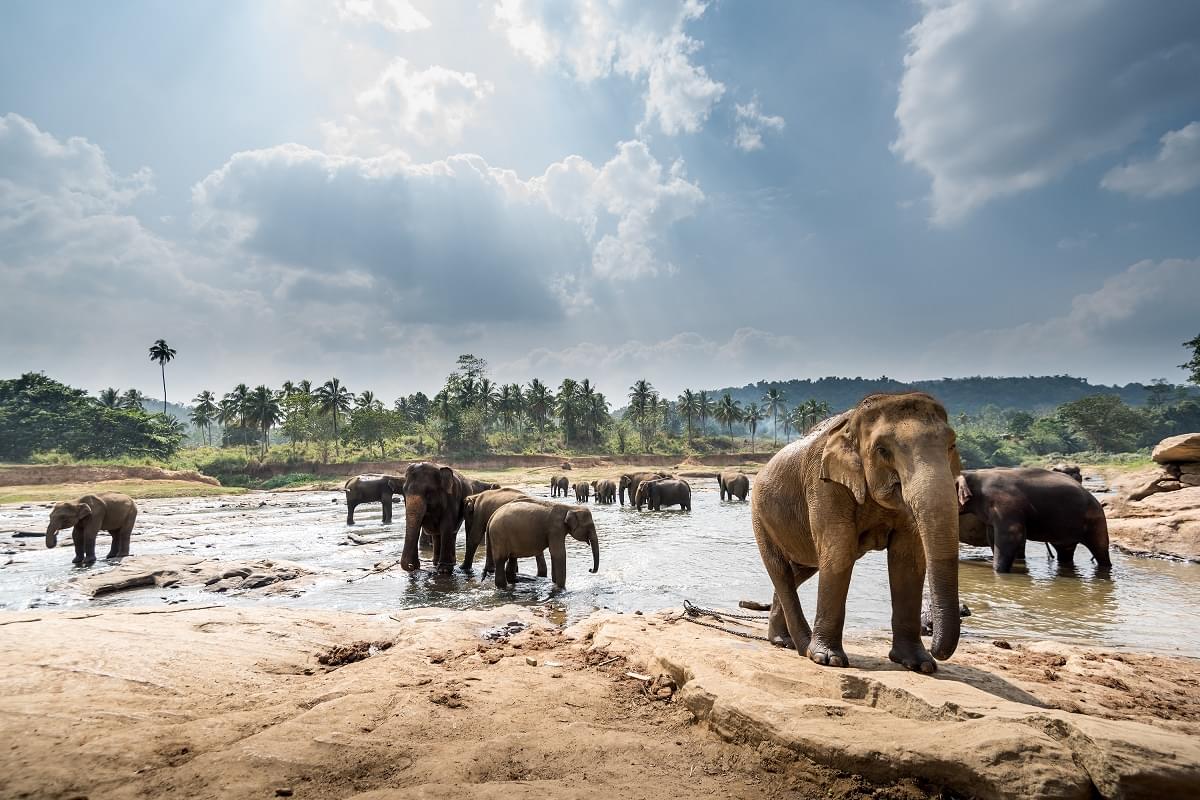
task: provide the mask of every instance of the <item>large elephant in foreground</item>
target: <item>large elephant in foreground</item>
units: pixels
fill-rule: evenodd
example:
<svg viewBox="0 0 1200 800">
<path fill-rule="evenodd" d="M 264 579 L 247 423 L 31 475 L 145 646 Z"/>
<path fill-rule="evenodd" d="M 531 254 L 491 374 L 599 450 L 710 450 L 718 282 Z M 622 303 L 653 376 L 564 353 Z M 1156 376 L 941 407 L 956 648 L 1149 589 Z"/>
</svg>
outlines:
<svg viewBox="0 0 1200 800">
<path fill-rule="evenodd" d="M 495 513 L 488 524 L 487 541 L 488 552 L 496 567 L 496 588 L 504 589 L 515 578 L 517 558 L 535 556 L 546 549 L 550 549 L 552 579 L 557 588 L 564 588 L 566 579 L 566 555 L 565 540 L 567 535 L 590 544 L 593 557 L 592 573 L 598 572 L 599 558 L 598 537 L 590 509 L 537 500 L 507 503 Z"/>
<path fill-rule="evenodd" d="M 479 545 L 484 542 L 488 524 L 492 516 L 502 507 L 510 502 L 534 500 L 529 495 L 516 489 L 506 488 L 486 491 L 468 496 L 464 504 L 464 521 L 466 529 L 466 545 L 461 568 L 465 573 L 471 570 L 475 554 Z M 544 555 L 540 551 L 536 556 L 538 577 L 546 577 L 547 571 Z M 493 572 L 494 568 L 489 554 L 484 566 L 484 576 Z"/>
<path fill-rule="evenodd" d="M 993 567 L 997 573 L 1010 573 L 1015 559 L 1023 558 L 1026 541 L 1046 542 L 1055 549 L 1060 566 L 1072 565 L 1076 548 L 1081 543 L 1089 550 L 1100 568 L 1107 569 L 1111 566 L 1107 525 L 1104 511 L 1097 499 L 1068 474 L 1037 468 L 996 468 L 964 471 L 957 481 L 960 516 L 959 538 L 964 543 L 993 548 Z"/>
<path fill-rule="evenodd" d="M 107 559 L 129 556 L 131 536 L 138 512 L 136 504 L 129 496 L 118 493 L 97 493 L 83 496 L 74 501 L 59 502 L 52 509 L 46 533 L 45 543 L 47 548 L 56 548 L 59 530 L 71 527 L 75 554 L 73 564 L 92 564 L 96 561 L 95 545 L 98 534 L 102 530 L 110 533 L 112 537 Z"/>
<path fill-rule="evenodd" d="M 404 495 L 404 478 L 386 475 L 361 475 L 350 478 L 343 486 L 346 496 L 347 516 L 346 525 L 354 525 L 354 510 L 359 504 L 378 502 L 382 503 L 382 520 L 384 524 L 390 524 L 392 520 L 392 505 L 393 495 Z"/>
<path fill-rule="evenodd" d="M 621 505 L 625 505 L 625 498 L 627 490 L 630 504 L 634 505 L 638 485 L 643 481 L 673 477 L 667 472 L 641 471 L 621 475 L 618 484 L 618 494 Z"/>
<path fill-rule="evenodd" d="M 404 477 L 404 493 L 406 510 L 406 527 L 401 562 L 402 569 L 410 571 L 420 568 L 419 549 L 419 538 L 422 531 L 429 533 L 433 540 L 434 563 L 439 574 L 453 573 L 457 532 L 463 520 L 465 500 L 472 492 L 472 482 L 456 470 L 428 462 L 409 464 Z"/>
<path fill-rule="evenodd" d="M 775 590 L 768 629 L 769 640 L 780 646 L 793 646 L 817 663 L 835 666 L 849 665 L 842 643 L 847 594 L 854 562 L 869 550 L 887 549 L 892 610 L 892 660 L 918 672 L 933 673 L 937 659 L 948 659 L 956 649 L 960 632 L 958 586 L 958 505 L 954 480 L 961 471 L 954 434 L 942 405 L 925 393 L 867 396 L 856 407 L 825 422 L 804 438 L 781 449 L 758 475 L 751 501 L 753 528 L 763 561 Z M 814 627 L 810 629 L 795 589 L 820 570 Z M 932 657 L 920 637 L 922 594 L 928 563 L 933 629 Z"/>
<path fill-rule="evenodd" d="M 663 506 L 679 505 L 682 510 L 691 511 L 691 486 L 686 480 L 678 479 L 657 479 L 649 481 L 644 481 L 639 484 L 635 499 L 635 507 L 640 511 L 645 503 L 651 511 L 660 511 Z"/>
<path fill-rule="evenodd" d="M 739 501 L 745 501 L 750 489 L 749 477 L 745 473 L 738 471 L 725 471 L 718 474 L 717 478 L 721 500 L 733 500 L 735 496 Z"/>
</svg>

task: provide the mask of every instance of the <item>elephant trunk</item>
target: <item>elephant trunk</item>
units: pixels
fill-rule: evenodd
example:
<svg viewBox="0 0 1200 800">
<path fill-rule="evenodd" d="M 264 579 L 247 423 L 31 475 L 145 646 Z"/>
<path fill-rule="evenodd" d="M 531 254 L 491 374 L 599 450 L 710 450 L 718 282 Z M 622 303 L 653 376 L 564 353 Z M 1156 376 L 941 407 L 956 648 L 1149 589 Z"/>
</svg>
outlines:
<svg viewBox="0 0 1200 800">
<path fill-rule="evenodd" d="M 947 464 L 940 464 L 935 467 L 922 468 L 904 487 L 905 497 L 913 514 L 926 559 L 928 580 L 931 596 L 931 610 L 933 635 L 931 653 L 936 659 L 945 660 L 955 652 L 960 635 L 960 606 L 958 588 L 958 504 L 953 477 Z"/>
<path fill-rule="evenodd" d="M 58 541 L 58 530 L 52 522 L 46 532 L 45 544 L 47 548 L 56 548 Z"/>
<path fill-rule="evenodd" d="M 599 555 L 598 536 L 594 527 L 590 532 L 589 541 L 592 550 L 593 560 L 593 568 L 589 571 L 593 574 L 598 573 L 599 563 Z"/>
<path fill-rule="evenodd" d="M 409 495 L 405 497 L 406 517 L 406 523 L 405 536 L 401 560 L 401 567 L 408 572 L 418 569 L 420 565 L 418 547 L 426 506 L 424 498 L 419 495 Z"/>
</svg>

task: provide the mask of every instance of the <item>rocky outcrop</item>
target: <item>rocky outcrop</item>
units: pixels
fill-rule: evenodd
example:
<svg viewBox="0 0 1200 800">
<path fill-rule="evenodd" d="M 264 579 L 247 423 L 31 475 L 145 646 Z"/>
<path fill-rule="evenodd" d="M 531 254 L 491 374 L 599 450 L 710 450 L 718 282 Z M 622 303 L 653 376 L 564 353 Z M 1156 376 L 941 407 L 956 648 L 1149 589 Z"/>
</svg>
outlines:
<svg viewBox="0 0 1200 800">
<path fill-rule="evenodd" d="M 1148 482 L 1128 496 L 1131 501 L 1140 501 L 1156 493 L 1177 491 L 1189 487 L 1200 487 L 1200 432 L 1170 437 L 1161 441 L 1153 450 L 1152 457 L 1155 462 L 1162 465 L 1162 470 Z"/>
<path fill-rule="evenodd" d="M 1167 556 L 1200 563 L 1200 487 L 1180 487 L 1175 490 L 1139 497 L 1136 492 L 1126 499 L 1118 495 L 1101 501 L 1105 508 L 1111 542 L 1120 549 L 1140 555 Z"/>
<path fill-rule="evenodd" d="M 1189 433 L 1166 438 L 1156 445 L 1152 452 L 1152 458 L 1156 463 L 1167 464 L 1185 462 L 1200 463 L 1200 433 Z"/>
<path fill-rule="evenodd" d="M 875 780 L 917 778 L 944 786 L 954 794 L 989 799 L 1184 796 L 1200 784 L 1200 744 L 1191 725 L 1182 730 L 1126 720 L 1106 719 L 1051 707 L 1007 680 L 1007 675 L 952 661 L 941 665 L 935 678 L 899 669 L 886 659 L 887 643 L 876 642 L 870 654 L 850 653 L 856 667 L 845 669 L 822 668 L 792 652 L 682 622 L 612 615 L 575 634 L 592 636 L 593 646 L 646 665 L 648 674 L 666 673 L 679 688 L 675 698 L 726 740 L 781 746 L 818 763 Z M 1056 655 L 1045 660 L 1061 671 L 1069 659 Z M 647 624 L 656 624 L 652 636 L 645 633 Z"/>
<path fill-rule="evenodd" d="M 312 574 L 311 570 L 291 562 L 264 560 L 238 561 L 223 561 L 190 556 L 136 556 L 126 558 L 116 567 L 106 570 L 94 570 L 69 580 L 60 588 L 69 588 L 94 597 L 151 586 L 170 588 L 189 586 L 203 586 L 206 591 L 221 593 L 231 591 L 240 592 L 286 584 L 293 588 L 293 582 L 302 577 Z"/>
</svg>

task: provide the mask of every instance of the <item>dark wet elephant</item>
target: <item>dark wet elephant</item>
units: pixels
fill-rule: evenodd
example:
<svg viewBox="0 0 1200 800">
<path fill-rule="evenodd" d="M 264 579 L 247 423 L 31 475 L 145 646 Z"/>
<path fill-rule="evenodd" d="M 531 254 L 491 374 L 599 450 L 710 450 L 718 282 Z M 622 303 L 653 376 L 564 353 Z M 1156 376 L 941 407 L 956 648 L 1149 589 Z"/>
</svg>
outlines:
<svg viewBox="0 0 1200 800">
<path fill-rule="evenodd" d="M 634 505 L 638 485 L 643 481 L 672 477 L 669 473 L 652 471 L 641 471 L 621 475 L 618 484 L 618 495 L 621 505 L 625 504 L 626 491 L 628 491 L 630 505 Z"/>
<path fill-rule="evenodd" d="M 577 502 L 585 503 L 589 500 L 591 489 L 591 484 L 587 482 L 582 481 L 575 484 L 573 488 Z"/>
<path fill-rule="evenodd" d="M 131 536 L 138 512 L 136 504 L 129 496 L 118 493 L 88 494 L 74 501 L 59 502 L 52 509 L 46 533 L 45 543 L 47 548 L 56 548 L 59 530 L 71 527 L 75 554 L 73 563 L 77 565 L 91 564 L 96 561 L 95 546 L 98 533 L 103 530 L 109 532 L 112 537 L 107 559 L 129 556 Z"/>
<path fill-rule="evenodd" d="M 382 522 L 389 525 L 392 521 L 392 502 L 394 494 L 403 496 L 404 488 L 403 478 L 386 475 L 361 475 L 350 478 L 344 485 L 346 497 L 347 514 L 346 525 L 354 525 L 354 510 L 360 504 L 378 502 L 382 503 Z"/>
<path fill-rule="evenodd" d="M 717 478 L 721 500 L 733 500 L 735 496 L 739 501 L 745 501 L 750 489 L 749 477 L 740 471 L 726 471 L 718 474 Z"/>
<path fill-rule="evenodd" d="M 1054 471 L 1035 468 L 996 468 L 964 471 L 956 482 L 960 512 L 960 541 L 979 546 L 990 546 L 993 551 L 993 566 L 997 573 L 1010 573 L 1014 561 L 1023 556 L 1026 541 L 1046 542 L 1055 549 L 1060 566 L 1073 564 L 1075 548 L 1081 543 L 1089 550 L 1100 568 L 1108 569 L 1111 565 L 1107 524 L 1103 509 L 1095 497 L 1071 477 Z"/>
<path fill-rule="evenodd" d="M 591 485 L 596 502 L 602 504 L 610 504 L 616 501 L 617 487 L 617 482 L 610 479 L 600 479 L 602 480 L 592 481 Z"/>
<path fill-rule="evenodd" d="M 472 482 L 460 473 L 448 467 L 426 462 L 409 464 L 404 477 L 404 493 L 406 509 L 406 528 L 401 563 L 403 569 L 410 571 L 420 568 L 419 549 L 419 538 L 422 531 L 428 532 L 433 538 L 434 563 L 439 574 L 453 573 L 457 532 L 463 521 L 465 501 L 472 493 Z"/>
<path fill-rule="evenodd" d="M 663 506 L 679 505 L 683 511 L 691 511 L 691 490 L 690 485 L 686 480 L 678 479 L 658 479 L 649 481 L 644 481 L 639 484 L 634 502 L 639 512 L 645 503 L 651 511 L 660 511 Z"/>
<path fill-rule="evenodd" d="M 550 483 L 551 493 L 551 497 L 566 496 L 570 487 L 570 483 L 567 477 L 563 476 L 553 476 Z"/>
</svg>

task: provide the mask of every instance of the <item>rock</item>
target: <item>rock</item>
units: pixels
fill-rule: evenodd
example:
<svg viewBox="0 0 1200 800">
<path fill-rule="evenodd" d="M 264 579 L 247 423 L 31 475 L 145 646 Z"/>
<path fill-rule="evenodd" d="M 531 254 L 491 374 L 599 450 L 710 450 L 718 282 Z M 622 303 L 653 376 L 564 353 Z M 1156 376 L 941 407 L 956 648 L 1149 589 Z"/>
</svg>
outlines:
<svg viewBox="0 0 1200 800">
<path fill-rule="evenodd" d="M 538 666 L 538 659 L 534 657 L 530 656 L 526 656 L 525 661 L 528 666 Z"/>
<path fill-rule="evenodd" d="M 1121 549 L 1138 554 L 1163 555 L 1200 563 L 1200 487 L 1180 484 L 1179 490 L 1147 496 L 1139 502 L 1124 502 L 1115 497 L 1106 509 L 1110 542 Z"/>
<path fill-rule="evenodd" d="M 293 794 L 293 790 L 289 787 L 279 787 L 275 789 L 275 796 L 280 797 L 291 797 Z"/>
<path fill-rule="evenodd" d="M 1157 493 L 1178 491 L 1183 488 L 1183 484 L 1179 480 L 1175 480 L 1167 476 L 1162 476 L 1154 479 L 1138 490 L 1130 494 L 1128 499 L 1132 501 L 1139 501 Z"/>
<path fill-rule="evenodd" d="M 1153 448 L 1152 459 L 1156 462 L 1162 464 L 1174 462 L 1200 462 L 1200 433 L 1189 433 L 1166 438 Z"/>
</svg>

